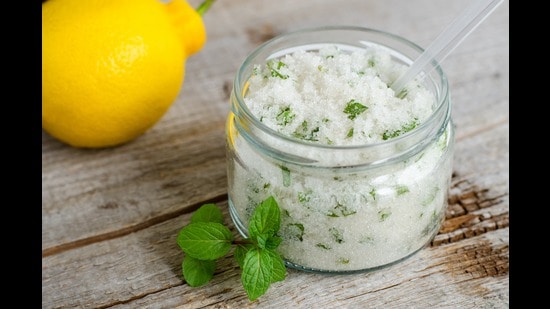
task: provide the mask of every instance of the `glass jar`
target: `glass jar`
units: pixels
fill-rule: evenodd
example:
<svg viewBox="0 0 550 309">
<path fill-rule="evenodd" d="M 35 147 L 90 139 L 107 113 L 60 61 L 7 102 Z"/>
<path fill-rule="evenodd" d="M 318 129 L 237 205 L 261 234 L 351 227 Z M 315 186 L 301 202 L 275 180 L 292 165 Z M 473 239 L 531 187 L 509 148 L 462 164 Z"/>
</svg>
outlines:
<svg viewBox="0 0 550 309">
<path fill-rule="evenodd" d="M 378 142 L 360 145 L 340 146 L 317 144 L 282 134 L 268 127 L 250 111 L 245 102 L 249 80 L 254 70 L 254 66 L 293 52 L 299 49 L 315 52 L 322 46 L 330 44 L 349 51 L 373 47 L 382 48 L 390 53 L 393 60 L 409 66 L 422 52 L 422 48 L 407 40 L 391 34 L 367 28 L 338 26 L 307 29 L 278 36 L 255 49 L 246 59 L 235 76 L 231 97 L 231 108 L 226 125 L 227 147 L 228 200 L 231 218 L 241 234 L 247 238 L 248 220 L 254 208 L 267 197 L 273 196 L 281 209 L 281 244 L 278 249 L 288 267 L 320 273 L 353 273 L 375 270 L 399 262 L 425 247 L 438 232 L 444 219 L 452 170 L 454 131 L 451 119 L 451 100 L 446 76 L 435 60 L 430 64 L 420 82 L 435 98 L 430 116 L 413 130 L 394 138 Z"/>
</svg>

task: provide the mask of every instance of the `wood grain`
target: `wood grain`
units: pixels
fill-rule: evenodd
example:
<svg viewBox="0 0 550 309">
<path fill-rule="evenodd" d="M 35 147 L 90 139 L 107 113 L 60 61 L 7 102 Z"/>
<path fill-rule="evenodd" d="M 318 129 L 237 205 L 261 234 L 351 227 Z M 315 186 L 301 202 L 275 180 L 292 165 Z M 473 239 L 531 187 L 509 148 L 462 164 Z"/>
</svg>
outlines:
<svg viewBox="0 0 550 309">
<path fill-rule="evenodd" d="M 238 235 L 227 215 L 227 187 L 225 159 L 225 121 L 229 108 L 228 100 L 234 74 L 248 53 L 264 41 L 276 35 L 306 27 L 336 24 L 363 26 L 395 33 L 425 46 L 467 5 L 464 1 L 396 0 L 351 0 L 344 2 L 322 0 L 294 1 L 288 0 L 272 1 L 218 0 L 204 17 L 209 39 L 201 52 L 188 59 L 185 80 L 177 100 L 157 125 L 136 140 L 116 148 L 97 150 L 75 149 L 60 143 L 43 132 L 42 139 L 42 308 L 349 308 L 509 308 L 509 4 L 506 0 L 441 65 L 449 78 L 453 103 L 453 120 L 457 133 L 454 162 L 454 173 L 446 219 L 439 233 L 428 247 L 401 263 L 379 271 L 355 275 L 331 276 L 289 270 L 287 279 L 272 285 L 268 292 L 255 302 L 249 302 L 240 283 L 240 272 L 231 255 L 221 259 L 214 278 L 207 286 L 196 288 L 187 287 L 181 276 L 182 254 L 175 241 L 178 231 L 188 222 L 192 212 L 203 203 L 214 202 L 223 207 L 229 226 Z M 188 1 L 196 7 L 201 1 Z"/>
</svg>

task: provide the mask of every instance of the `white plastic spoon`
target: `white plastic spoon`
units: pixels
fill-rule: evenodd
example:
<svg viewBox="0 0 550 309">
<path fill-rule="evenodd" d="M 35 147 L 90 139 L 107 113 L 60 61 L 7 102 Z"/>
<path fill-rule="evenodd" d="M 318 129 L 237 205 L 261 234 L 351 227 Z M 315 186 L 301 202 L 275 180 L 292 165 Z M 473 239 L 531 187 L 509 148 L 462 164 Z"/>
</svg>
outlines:
<svg viewBox="0 0 550 309">
<path fill-rule="evenodd" d="M 424 51 L 412 64 L 406 72 L 402 75 L 390 86 L 397 95 L 406 86 L 408 82 L 415 78 L 420 72 L 424 70 L 427 64 L 435 60 L 440 64 L 453 49 L 457 46 L 488 16 L 492 13 L 495 8 L 503 2 L 503 0 L 474 0 L 474 2 L 464 10 L 462 14 L 455 19 Z M 425 71 L 426 74 L 430 72 Z"/>
</svg>

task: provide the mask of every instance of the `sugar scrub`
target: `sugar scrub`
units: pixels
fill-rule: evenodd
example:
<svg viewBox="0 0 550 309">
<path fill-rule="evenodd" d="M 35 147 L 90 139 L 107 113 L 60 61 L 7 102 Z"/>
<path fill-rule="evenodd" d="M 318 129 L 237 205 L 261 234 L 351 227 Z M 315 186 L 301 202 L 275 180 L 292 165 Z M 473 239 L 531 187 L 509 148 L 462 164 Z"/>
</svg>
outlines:
<svg viewBox="0 0 550 309">
<path fill-rule="evenodd" d="M 247 223 L 255 207 L 268 196 L 274 196 L 282 211 L 279 250 L 288 266 L 318 272 L 354 272 L 376 269 L 404 259 L 428 244 L 440 228 L 447 204 L 447 194 L 452 168 L 452 149 L 454 136 L 450 119 L 450 104 L 444 78 L 418 79 L 397 94 L 389 87 L 407 68 L 407 57 L 396 57 L 397 53 L 376 44 L 338 43 L 304 44 L 302 49 L 291 46 L 281 52 L 281 41 L 274 40 L 259 48 L 243 66 L 236 79 L 232 99 L 232 111 L 228 117 L 227 132 L 229 200 L 231 216 L 240 232 L 246 237 Z M 367 38 L 370 30 L 353 28 L 337 28 L 298 32 L 287 37 L 302 36 L 307 41 L 310 33 L 328 31 L 327 40 L 336 33 L 362 32 Z M 287 39 L 294 44 L 299 40 Z"/>
</svg>

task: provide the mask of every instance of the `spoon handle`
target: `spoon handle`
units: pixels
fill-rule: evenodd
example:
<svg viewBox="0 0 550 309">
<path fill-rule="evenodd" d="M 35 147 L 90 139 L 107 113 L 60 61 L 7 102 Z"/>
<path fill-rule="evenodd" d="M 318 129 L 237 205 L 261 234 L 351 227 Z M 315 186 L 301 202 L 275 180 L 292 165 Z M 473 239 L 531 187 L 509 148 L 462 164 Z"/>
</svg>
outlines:
<svg viewBox="0 0 550 309">
<path fill-rule="evenodd" d="M 503 2 L 503 0 L 475 0 L 435 39 L 413 63 L 406 72 L 402 75 L 390 86 L 397 95 L 407 83 L 424 70 L 427 64 L 435 60 L 437 63 L 432 69 L 438 66 L 454 48 L 458 46 L 484 19 L 492 13 L 495 8 Z M 430 71 L 425 71 L 426 75 Z"/>
</svg>

